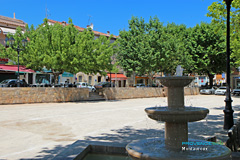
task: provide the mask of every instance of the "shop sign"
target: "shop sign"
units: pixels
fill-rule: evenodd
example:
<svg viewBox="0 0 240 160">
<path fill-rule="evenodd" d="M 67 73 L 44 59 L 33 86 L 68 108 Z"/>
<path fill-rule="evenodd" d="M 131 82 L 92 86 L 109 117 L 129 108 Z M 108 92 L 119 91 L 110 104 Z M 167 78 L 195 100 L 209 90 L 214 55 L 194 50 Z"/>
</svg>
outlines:
<svg viewBox="0 0 240 160">
<path fill-rule="evenodd" d="M 65 71 L 62 75 L 62 77 L 74 77 L 74 75 L 70 73 L 66 72 Z"/>
<path fill-rule="evenodd" d="M 0 64 L 4 64 L 8 63 L 9 59 L 7 58 L 0 58 Z"/>
</svg>

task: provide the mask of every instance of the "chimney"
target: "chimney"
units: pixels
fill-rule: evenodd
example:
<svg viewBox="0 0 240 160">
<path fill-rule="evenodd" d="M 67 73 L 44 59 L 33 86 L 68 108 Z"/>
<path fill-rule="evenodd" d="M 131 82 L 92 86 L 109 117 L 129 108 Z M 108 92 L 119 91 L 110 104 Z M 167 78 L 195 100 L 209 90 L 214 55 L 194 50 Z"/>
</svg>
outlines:
<svg viewBox="0 0 240 160">
<path fill-rule="evenodd" d="M 110 35 L 110 31 L 107 31 L 107 35 Z"/>
<path fill-rule="evenodd" d="M 15 17 L 15 13 L 14 11 L 14 15 L 13 13 L 14 17 L 12 18 L 17 19 Z"/>
<path fill-rule="evenodd" d="M 66 22 L 64 21 L 62 21 L 62 25 L 65 26 L 66 26 Z"/>
<path fill-rule="evenodd" d="M 93 24 L 91 22 L 90 27 L 93 31 Z"/>
<path fill-rule="evenodd" d="M 93 24 L 92 23 L 89 25 L 87 25 L 87 29 L 88 28 L 90 27 L 93 31 Z"/>
</svg>

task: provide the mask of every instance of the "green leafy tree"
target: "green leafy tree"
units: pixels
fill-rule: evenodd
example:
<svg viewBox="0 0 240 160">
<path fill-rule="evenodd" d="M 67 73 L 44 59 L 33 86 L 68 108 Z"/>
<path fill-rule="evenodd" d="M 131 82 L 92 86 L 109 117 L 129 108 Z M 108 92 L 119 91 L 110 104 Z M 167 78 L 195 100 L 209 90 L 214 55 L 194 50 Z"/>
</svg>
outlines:
<svg viewBox="0 0 240 160">
<path fill-rule="evenodd" d="M 189 35 L 189 33 L 185 25 L 177 25 L 174 23 L 170 24 L 166 24 L 168 25 L 164 28 L 164 39 L 158 42 L 163 50 L 162 59 L 164 60 L 162 65 L 160 66 L 163 66 L 163 71 L 172 75 L 175 73 L 177 65 L 181 65 L 186 71 L 190 69 L 194 63 L 193 59 L 192 61 L 192 56 L 188 51 L 185 46 L 188 42 L 187 38 Z"/>
<path fill-rule="evenodd" d="M 194 64 L 190 70 L 188 71 L 190 72 L 194 72 L 200 74 L 207 74 L 210 80 L 210 87 L 211 85 L 212 87 L 213 83 L 214 74 L 222 73 L 226 70 L 226 66 L 225 41 L 225 36 L 223 36 L 224 28 L 220 28 L 219 26 L 212 23 L 210 24 L 201 22 L 200 26 L 198 23 L 195 27 L 188 29 L 190 30 L 188 39 L 187 39 L 189 43 L 187 43 L 186 47 L 189 52 L 191 55 L 194 62 Z"/>
<path fill-rule="evenodd" d="M 238 0 L 233 0 L 231 7 L 230 15 L 231 39 L 231 58 L 238 67 L 240 64 L 240 24 L 240 1 Z M 226 24 L 227 14 L 226 5 L 224 1 L 218 0 L 220 1 L 214 2 L 208 7 L 209 12 L 207 14 L 208 17 L 212 17 L 212 22 L 221 26 Z M 226 31 L 224 32 L 225 36 L 226 36 Z"/>
<path fill-rule="evenodd" d="M 36 31 L 37 35 L 29 46 L 29 49 L 32 46 L 31 50 L 28 51 L 28 55 L 30 55 L 34 49 L 35 50 L 34 54 L 37 54 L 35 59 L 40 67 L 46 66 L 45 67 L 52 70 L 56 77 L 65 71 L 72 73 L 76 73 L 80 71 L 86 73 L 97 73 L 106 74 L 106 69 L 113 67 L 109 62 L 111 56 L 115 51 L 114 47 L 115 43 L 110 44 L 110 40 L 105 37 L 101 36 L 96 40 L 91 29 L 86 29 L 82 32 L 79 32 L 74 26 L 70 18 L 69 25 L 64 27 L 57 23 L 53 25 L 48 25 L 46 19 L 44 25 L 40 26 Z M 35 61 L 32 66 L 37 66 Z"/>
<path fill-rule="evenodd" d="M 63 73 L 65 71 L 73 71 L 72 67 L 70 64 L 74 56 L 73 55 L 75 52 L 73 48 L 75 42 L 75 38 L 78 32 L 70 20 L 69 25 L 64 27 L 56 22 L 54 25 L 50 25 L 47 23 L 47 19 L 45 19 L 43 24 L 38 27 L 35 31 L 29 31 L 27 30 L 26 34 L 30 40 L 26 49 L 24 52 L 26 59 L 29 62 L 25 65 L 28 67 L 36 70 L 40 70 L 44 67 L 51 69 L 54 75 L 56 84 L 58 79 L 57 80 L 58 75 Z"/>
<path fill-rule="evenodd" d="M 23 35 L 19 27 L 17 30 L 17 34 L 11 36 L 13 36 L 17 42 L 27 37 L 29 40 L 27 47 L 21 53 L 21 64 L 25 65 L 29 68 L 40 71 L 44 68 L 48 69 L 52 71 L 55 77 L 55 83 L 59 82 L 58 81 L 58 76 L 64 72 L 68 72 L 72 73 L 83 72 L 87 74 L 90 73 L 99 73 L 105 75 L 107 71 L 113 69 L 114 66 L 111 63 L 111 56 L 117 52 L 116 42 L 114 43 L 110 43 L 111 35 L 109 38 L 102 36 L 96 39 L 91 29 L 86 29 L 82 32 L 78 31 L 73 24 L 71 19 L 69 19 L 69 24 L 65 26 L 57 23 L 50 25 L 47 23 L 47 19 L 45 19 L 43 24 L 38 26 L 36 31 L 32 25 L 30 28 L 26 25 L 26 31 Z M 16 57 L 16 52 L 10 48 L 4 50 L 4 47 L 0 47 L 0 54 L 5 55 L 9 58 L 15 61 Z"/>
<path fill-rule="evenodd" d="M 150 80 L 152 79 L 154 73 L 161 71 L 167 73 L 174 74 L 176 69 L 177 65 L 182 65 L 189 68 L 191 65 L 191 60 L 188 58 L 191 58 L 184 46 L 185 37 L 187 32 L 185 25 L 168 24 L 165 28 L 162 24 L 157 17 L 150 18 L 149 23 L 145 22 L 143 18 L 132 17 L 132 18 L 129 22 L 129 29 L 127 32 L 126 30 L 120 31 L 119 45 L 119 50 L 118 59 L 121 66 L 127 71 L 141 75 L 147 74 Z"/>
</svg>

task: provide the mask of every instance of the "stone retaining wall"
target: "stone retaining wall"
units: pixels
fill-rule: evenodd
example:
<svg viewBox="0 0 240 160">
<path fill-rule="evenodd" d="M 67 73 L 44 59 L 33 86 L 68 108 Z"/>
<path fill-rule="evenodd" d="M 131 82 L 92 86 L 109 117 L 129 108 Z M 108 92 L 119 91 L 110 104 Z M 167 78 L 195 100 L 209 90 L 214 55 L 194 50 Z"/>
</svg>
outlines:
<svg viewBox="0 0 240 160">
<path fill-rule="evenodd" d="M 85 100 L 89 100 L 89 93 L 88 89 L 82 88 L 60 88 L 30 87 L 25 87 L 18 88 L 14 87 L 12 88 L 0 88 L 0 104 L 8 104 L 31 103 L 42 103 L 63 102 L 78 101 Z M 106 99 L 109 100 L 123 99 L 140 98 L 159 97 L 163 97 L 167 96 L 167 88 L 145 88 L 123 87 L 117 87 L 115 88 L 105 88 L 101 91 Z M 199 88 L 185 88 L 185 95 L 195 95 L 199 94 Z"/>
<path fill-rule="evenodd" d="M 118 87 L 114 88 L 104 88 L 102 91 L 103 94 L 106 99 L 111 100 L 122 99 L 141 98 L 160 97 L 166 97 L 167 95 L 167 88 L 147 88 L 145 87 L 141 88 L 129 87 L 120 88 L 122 87 Z M 195 87 L 191 88 L 184 88 L 185 95 L 198 95 L 199 93 L 199 88 Z"/>
<path fill-rule="evenodd" d="M 89 97 L 89 93 L 88 89 L 82 88 L 52 88 L 38 87 L 34 88 L 30 87 L 24 87 L 18 88 L 15 87 L 11 88 L 0 88 L 0 104 L 7 104 L 28 103 L 39 103 L 60 102 L 65 102 L 74 101 L 87 100 Z"/>
</svg>

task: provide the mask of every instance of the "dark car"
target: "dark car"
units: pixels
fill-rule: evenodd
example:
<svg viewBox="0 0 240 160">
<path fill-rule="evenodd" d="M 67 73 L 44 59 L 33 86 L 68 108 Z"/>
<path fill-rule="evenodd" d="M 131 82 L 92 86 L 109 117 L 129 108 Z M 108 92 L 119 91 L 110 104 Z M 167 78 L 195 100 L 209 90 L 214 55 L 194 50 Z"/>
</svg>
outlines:
<svg viewBox="0 0 240 160">
<path fill-rule="evenodd" d="M 158 85 L 156 84 L 151 84 L 153 85 L 148 84 L 147 87 L 158 87 Z"/>
<path fill-rule="evenodd" d="M 17 79 L 8 79 L 4 80 L 0 83 L 0 87 L 17 87 Z M 26 87 L 29 85 L 24 81 L 26 80 L 20 80 L 20 87 Z"/>
<path fill-rule="evenodd" d="M 232 94 L 234 95 L 238 95 L 239 97 L 240 93 L 240 87 L 235 88 L 237 89 L 233 89 Z"/>
<path fill-rule="evenodd" d="M 97 88 L 100 89 L 98 88 L 111 87 L 115 87 L 114 83 L 106 82 L 101 82 L 96 85 L 93 86 L 97 89 Z"/>
</svg>

